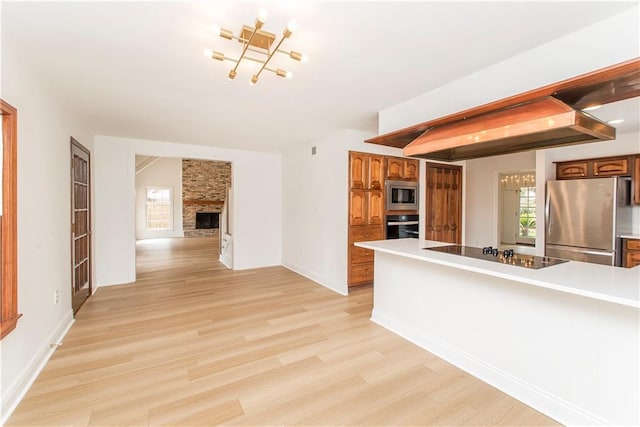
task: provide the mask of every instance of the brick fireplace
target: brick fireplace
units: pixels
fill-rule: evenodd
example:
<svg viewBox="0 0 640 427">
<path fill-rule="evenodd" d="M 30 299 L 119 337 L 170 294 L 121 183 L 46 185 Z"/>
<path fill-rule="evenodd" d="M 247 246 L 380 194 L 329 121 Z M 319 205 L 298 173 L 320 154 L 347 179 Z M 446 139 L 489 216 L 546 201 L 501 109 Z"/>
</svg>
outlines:
<svg viewBox="0 0 640 427">
<path fill-rule="evenodd" d="M 183 213 L 183 229 L 185 237 L 196 237 L 219 236 L 219 228 L 196 228 L 196 213 L 220 213 L 223 206 L 227 187 L 231 185 L 231 163 L 227 162 L 186 159 L 182 159 Z"/>
</svg>

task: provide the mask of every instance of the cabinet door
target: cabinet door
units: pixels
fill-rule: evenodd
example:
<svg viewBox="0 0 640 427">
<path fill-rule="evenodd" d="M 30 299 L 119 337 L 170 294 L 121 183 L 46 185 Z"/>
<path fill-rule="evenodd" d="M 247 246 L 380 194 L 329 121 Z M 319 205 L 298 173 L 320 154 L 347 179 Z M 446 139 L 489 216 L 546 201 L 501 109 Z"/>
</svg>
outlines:
<svg viewBox="0 0 640 427">
<path fill-rule="evenodd" d="M 597 177 L 617 176 L 628 175 L 629 173 L 629 163 L 628 158 L 617 158 L 613 159 L 593 160 L 593 175 Z"/>
<path fill-rule="evenodd" d="M 404 162 L 404 172 L 403 177 L 408 180 L 417 181 L 419 172 L 419 160 L 410 160 L 406 159 Z"/>
<path fill-rule="evenodd" d="M 367 183 L 368 173 L 367 168 L 368 164 L 367 159 L 367 155 L 363 153 L 359 153 L 351 152 L 349 160 L 349 187 L 353 189 L 363 189 L 367 188 Z"/>
<path fill-rule="evenodd" d="M 374 155 L 370 155 L 368 158 L 368 186 L 365 188 L 380 190 L 383 188 L 384 176 L 384 156 Z"/>
<path fill-rule="evenodd" d="M 367 221 L 366 203 L 367 203 L 367 192 L 363 190 L 350 190 L 349 195 L 349 225 L 366 225 Z"/>
<path fill-rule="evenodd" d="M 387 157 L 387 178 L 392 180 L 397 179 L 402 179 L 404 172 L 404 162 L 402 158 Z"/>
<path fill-rule="evenodd" d="M 382 192 L 381 190 L 372 190 L 368 192 L 367 203 L 367 224 L 372 225 L 382 225 L 384 218 L 384 210 Z"/>
<path fill-rule="evenodd" d="M 635 158 L 634 163 L 633 185 L 634 189 L 634 204 L 640 205 L 640 156 Z"/>
<path fill-rule="evenodd" d="M 635 267 L 640 265 L 640 251 L 637 251 L 633 252 L 627 252 L 624 262 L 624 267 L 630 268 Z"/>
<path fill-rule="evenodd" d="M 557 163 L 556 178 L 558 179 L 562 179 L 583 178 L 588 176 L 588 161 L 579 161 L 581 162 L 561 163 Z"/>
</svg>

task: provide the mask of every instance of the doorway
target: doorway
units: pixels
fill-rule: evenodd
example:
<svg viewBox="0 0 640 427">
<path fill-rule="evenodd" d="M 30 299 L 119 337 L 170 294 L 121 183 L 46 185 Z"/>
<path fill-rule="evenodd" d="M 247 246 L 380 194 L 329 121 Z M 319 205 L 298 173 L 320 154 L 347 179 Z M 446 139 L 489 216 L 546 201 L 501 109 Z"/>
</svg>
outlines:
<svg viewBox="0 0 640 427">
<path fill-rule="evenodd" d="M 527 170 L 499 174 L 499 184 L 500 222 L 499 226 L 500 234 L 500 246 L 513 245 L 534 246 L 536 234 L 536 190 L 535 171 Z"/>
<path fill-rule="evenodd" d="M 92 282 L 91 231 L 91 208 L 90 152 L 76 140 L 71 138 L 71 229 L 72 251 L 71 255 L 72 263 L 72 307 L 74 316 L 92 292 Z"/>
</svg>

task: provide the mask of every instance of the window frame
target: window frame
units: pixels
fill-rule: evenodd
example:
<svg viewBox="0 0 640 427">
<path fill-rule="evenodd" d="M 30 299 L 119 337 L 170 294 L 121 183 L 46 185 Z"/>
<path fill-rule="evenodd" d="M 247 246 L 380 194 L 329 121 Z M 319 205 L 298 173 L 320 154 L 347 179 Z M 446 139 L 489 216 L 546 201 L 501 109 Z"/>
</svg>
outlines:
<svg viewBox="0 0 640 427">
<path fill-rule="evenodd" d="M 175 229 L 174 218 L 174 213 L 173 186 L 145 186 L 145 231 L 150 232 L 161 232 L 172 231 Z M 169 228 L 149 228 L 149 208 L 148 195 L 150 190 L 169 190 Z"/>
<path fill-rule="evenodd" d="M 16 328 L 18 320 L 22 315 L 18 313 L 17 248 L 17 109 L 0 98 L 0 111 L 2 115 L 2 148 L 3 152 L 2 159 L 2 210 L 0 214 L 0 276 L 1 280 L 0 299 L 0 340 Z"/>
</svg>

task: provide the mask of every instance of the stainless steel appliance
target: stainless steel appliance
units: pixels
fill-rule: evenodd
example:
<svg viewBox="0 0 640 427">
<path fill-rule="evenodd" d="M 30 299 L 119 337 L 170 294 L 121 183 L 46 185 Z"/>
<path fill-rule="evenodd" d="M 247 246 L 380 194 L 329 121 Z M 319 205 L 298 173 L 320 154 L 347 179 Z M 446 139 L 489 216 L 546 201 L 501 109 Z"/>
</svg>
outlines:
<svg viewBox="0 0 640 427">
<path fill-rule="evenodd" d="M 547 181 L 547 187 L 545 216 L 546 224 L 546 243 L 545 254 L 548 256 L 607 265 L 621 265 L 620 240 L 618 235 L 628 232 L 631 227 L 630 178 L 624 177 Z"/>
<path fill-rule="evenodd" d="M 388 180 L 386 183 L 386 190 L 387 210 L 418 210 L 418 182 Z"/>
<path fill-rule="evenodd" d="M 413 238 L 418 238 L 419 234 L 418 230 L 419 226 L 419 215 L 388 215 L 386 218 L 386 239 Z"/>
<path fill-rule="evenodd" d="M 511 265 L 533 269 L 538 269 L 566 262 L 566 260 L 554 258 L 520 254 L 510 250 L 500 250 L 496 248 L 488 247 L 479 248 L 475 247 L 456 245 L 449 245 L 445 246 L 425 248 L 423 249 L 452 254 Z"/>
</svg>

